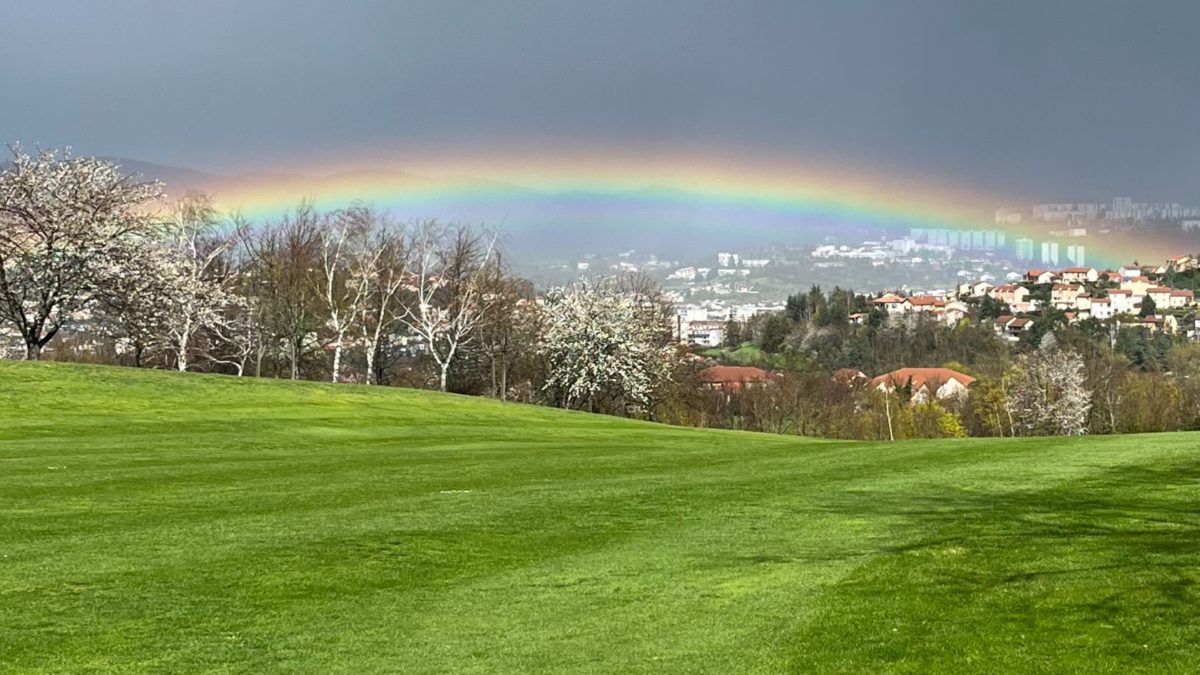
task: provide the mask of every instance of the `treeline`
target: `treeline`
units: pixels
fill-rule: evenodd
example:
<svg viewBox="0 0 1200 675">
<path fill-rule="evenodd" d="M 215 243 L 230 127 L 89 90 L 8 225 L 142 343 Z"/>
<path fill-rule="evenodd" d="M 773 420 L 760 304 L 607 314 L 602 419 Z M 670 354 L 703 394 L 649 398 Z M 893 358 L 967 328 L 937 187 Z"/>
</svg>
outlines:
<svg viewBox="0 0 1200 675">
<path fill-rule="evenodd" d="M 11 165 L 0 173 L 0 325 L 25 359 L 49 358 L 253 376 L 422 387 L 615 413 L 650 416 L 681 355 L 670 334 L 671 308 L 652 281 L 639 276 L 575 285 L 538 297 L 530 283 L 509 274 L 498 234 L 484 228 L 422 220 L 400 222 L 363 204 L 325 212 L 303 202 L 278 219 L 257 223 L 218 213 L 210 198 L 195 193 L 167 202 L 161 184 L 137 182 L 108 162 L 45 151 L 30 155 L 17 148 Z"/>
</svg>

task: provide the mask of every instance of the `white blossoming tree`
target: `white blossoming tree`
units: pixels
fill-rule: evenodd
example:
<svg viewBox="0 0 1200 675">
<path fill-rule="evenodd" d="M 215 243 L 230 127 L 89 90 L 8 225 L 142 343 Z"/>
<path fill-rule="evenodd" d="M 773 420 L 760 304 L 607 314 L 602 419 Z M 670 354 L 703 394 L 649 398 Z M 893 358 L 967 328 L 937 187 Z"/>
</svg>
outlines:
<svg viewBox="0 0 1200 675">
<path fill-rule="evenodd" d="M 89 157 L 71 157 L 68 151 L 43 150 L 31 155 L 14 146 L 12 163 L 0 175 L 0 320 L 15 326 L 25 344 L 25 358 L 35 360 L 68 320 L 77 316 L 95 300 L 119 261 L 154 239 L 156 220 L 149 207 L 162 195 L 159 183 L 142 183 L 124 174 L 115 164 Z"/>
<path fill-rule="evenodd" d="M 228 288 L 230 278 L 224 257 L 234 240 L 232 236 L 221 233 L 219 220 L 210 199 L 203 194 L 189 194 L 173 206 L 171 220 L 167 223 L 164 244 L 167 253 L 164 259 L 161 303 L 166 309 L 166 327 L 170 345 L 175 355 L 177 369 L 182 372 L 188 369 L 194 339 L 201 329 L 216 327 L 223 318 L 222 308 L 233 300 Z"/>
<path fill-rule="evenodd" d="M 1007 407 L 1016 429 L 1028 435 L 1081 435 L 1087 433 L 1087 422 L 1091 406 L 1091 395 L 1085 385 L 1084 364 L 1082 358 L 1076 353 L 1055 348 L 1020 355 L 1009 374 Z"/>
<path fill-rule="evenodd" d="M 547 298 L 539 350 L 546 361 L 548 372 L 545 387 L 566 407 L 594 410 L 604 402 L 617 406 L 623 404 L 648 405 L 657 386 L 669 378 L 675 353 L 669 338 L 670 331 L 660 307 L 646 294 L 621 288 L 615 282 L 592 285 L 584 283 L 553 293 Z"/>
</svg>

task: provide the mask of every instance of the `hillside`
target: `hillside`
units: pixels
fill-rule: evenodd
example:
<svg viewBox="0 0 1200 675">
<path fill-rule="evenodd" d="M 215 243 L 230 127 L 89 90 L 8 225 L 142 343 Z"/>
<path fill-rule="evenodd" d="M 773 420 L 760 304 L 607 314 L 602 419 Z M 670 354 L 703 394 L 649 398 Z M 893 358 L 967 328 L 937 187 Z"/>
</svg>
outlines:
<svg viewBox="0 0 1200 675">
<path fill-rule="evenodd" d="M 1200 665 L 1200 456 L 1198 435 L 859 444 L 674 428 L 424 392 L 47 364 L 0 363 L 0 671 L 81 672 L 678 671 L 1187 671 Z"/>
</svg>

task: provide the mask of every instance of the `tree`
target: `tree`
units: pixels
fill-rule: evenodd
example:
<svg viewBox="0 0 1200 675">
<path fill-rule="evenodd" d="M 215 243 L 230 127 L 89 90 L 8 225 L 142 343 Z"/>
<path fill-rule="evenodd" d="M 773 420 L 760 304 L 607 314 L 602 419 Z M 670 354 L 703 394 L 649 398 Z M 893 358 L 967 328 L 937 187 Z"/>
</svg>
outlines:
<svg viewBox="0 0 1200 675">
<path fill-rule="evenodd" d="M 318 291 L 328 318 L 328 326 L 332 332 L 333 357 L 331 369 L 332 382 L 339 382 L 346 335 L 355 321 L 362 317 L 362 312 L 371 295 L 373 283 L 377 281 L 376 259 L 385 251 L 385 247 L 373 248 L 371 242 L 376 220 L 373 213 L 365 207 L 357 205 L 339 211 L 322 221 L 319 237 L 322 274 Z"/>
<path fill-rule="evenodd" d="M 1057 349 L 1037 351 L 1021 355 L 1010 372 L 1008 391 L 1008 408 L 1017 428 L 1029 435 L 1081 435 L 1087 432 L 1087 422 L 1091 404 L 1091 395 L 1085 386 L 1084 362 L 1078 354 Z"/>
<path fill-rule="evenodd" d="M 547 378 L 544 389 L 556 394 L 561 405 L 595 411 L 601 400 L 647 406 L 656 387 L 669 377 L 676 352 L 669 340 L 669 324 L 663 320 L 663 308 L 635 293 L 623 291 L 612 281 L 597 285 L 581 284 L 549 294 L 545 307 L 544 328 L 539 350 L 547 362 Z"/>
<path fill-rule="evenodd" d="M 1155 302 L 1148 294 L 1142 299 L 1141 308 L 1139 312 L 1139 316 L 1143 317 L 1155 316 L 1157 308 Z"/>
<path fill-rule="evenodd" d="M 167 346 L 169 304 L 163 299 L 170 296 L 172 284 L 168 249 L 156 242 L 117 262 L 114 272 L 98 290 L 96 298 L 100 330 L 115 340 L 117 353 L 131 353 L 133 367 L 141 367 L 151 351 Z"/>
<path fill-rule="evenodd" d="M 288 361 L 290 379 L 299 379 L 302 360 L 319 346 L 317 333 L 321 325 L 322 303 L 316 291 L 319 285 L 317 273 L 321 268 L 320 217 L 311 204 L 304 201 L 291 213 L 274 223 L 259 229 L 249 228 L 243 232 L 242 240 L 246 249 L 249 267 L 244 290 L 257 298 L 259 318 L 274 348 L 282 347 L 283 356 Z M 261 359 L 256 373 L 261 375 Z"/>
<path fill-rule="evenodd" d="M 156 235 L 156 223 L 149 206 L 162 195 L 159 183 L 143 183 L 123 174 L 115 164 L 92 158 L 72 158 L 67 151 L 43 150 L 31 156 L 14 145 L 11 165 L 0 174 L 0 320 L 14 324 L 25 343 L 25 358 L 35 360 L 70 318 L 86 308 L 120 269 L 119 263 Z"/>
<path fill-rule="evenodd" d="M 808 299 L 806 295 L 800 293 L 796 293 L 788 296 L 786 300 L 785 313 L 788 319 L 796 324 L 805 321 L 809 318 L 808 303 Z"/>
<path fill-rule="evenodd" d="M 727 320 L 724 327 L 723 346 L 728 348 L 735 349 L 739 348 L 743 342 L 742 329 L 741 324 L 732 318 Z"/>
<path fill-rule="evenodd" d="M 186 196 L 173 206 L 171 219 L 166 228 L 165 244 L 167 251 L 162 269 L 163 280 L 161 301 L 166 308 L 166 328 L 176 359 L 176 367 L 181 372 L 188 370 L 190 349 L 194 338 L 201 329 L 215 327 L 221 316 L 221 308 L 230 300 L 227 292 L 228 268 L 223 259 L 233 241 L 231 237 L 221 235 L 218 229 L 219 220 L 209 197 L 194 193 Z"/>
<path fill-rule="evenodd" d="M 781 349 L 788 334 L 789 328 L 788 319 L 782 314 L 776 313 L 768 316 L 763 323 L 760 341 L 760 346 L 766 353 L 775 353 Z"/>
<path fill-rule="evenodd" d="M 485 293 L 485 281 L 493 265 L 497 264 L 495 257 L 497 237 L 485 231 L 462 226 L 445 226 L 434 219 L 415 224 L 410 230 L 406 249 L 409 255 L 408 270 L 412 276 L 408 302 L 403 304 L 397 316 L 398 321 L 424 341 L 439 370 L 439 390 L 446 391 L 450 369 L 461 348 L 473 339 L 495 298 Z"/>
<path fill-rule="evenodd" d="M 489 385 L 487 393 L 491 396 L 504 400 L 508 399 L 509 375 L 514 362 L 536 347 L 536 338 L 540 317 L 532 286 L 529 282 L 519 279 L 512 279 L 496 274 L 488 283 L 487 293 L 495 299 L 489 310 L 490 317 L 481 325 L 478 347 L 487 365 Z"/>
<path fill-rule="evenodd" d="M 374 254 L 359 256 L 354 273 L 364 280 L 366 295 L 359 308 L 358 324 L 362 333 L 366 365 L 365 384 L 371 384 L 381 382 L 381 355 L 383 342 L 397 323 L 398 306 L 405 276 L 407 261 L 404 249 L 404 234 L 402 229 L 391 221 L 370 213 L 373 223 L 368 249 Z"/>
</svg>

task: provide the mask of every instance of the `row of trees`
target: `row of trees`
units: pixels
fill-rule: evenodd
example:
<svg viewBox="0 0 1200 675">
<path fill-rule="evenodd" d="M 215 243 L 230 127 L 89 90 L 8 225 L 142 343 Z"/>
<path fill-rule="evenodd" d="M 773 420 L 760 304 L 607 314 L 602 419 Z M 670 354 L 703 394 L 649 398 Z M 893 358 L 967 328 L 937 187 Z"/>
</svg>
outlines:
<svg viewBox="0 0 1200 675">
<path fill-rule="evenodd" d="M 27 154 L 16 148 L 12 164 L 0 174 L 0 322 L 21 340 L 24 358 L 37 360 L 56 337 L 54 357 L 261 376 L 418 385 L 508 398 L 515 385 L 521 399 L 618 413 L 631 409 L 647 415 L 676 357 L 667 328 L 670 309 L 653 284 L 642 278 L 578 285 L 537 299 L 529 282 L 509 276 L 496 232 L 430 220 L 401 222 L 361 204 L 325 213 L 305 202 L 273 222 L 251 223 L 235 215 L 223 218 L 208 196 L 192 194 L 168 203 L 161 184 L 137 182 L 109 162 L 50 151 Z"/>
<path fill-rule="evenodd" d="M 48 151 L 28 154 L 16 149 L 11 164 L 0 173 L 0 328 L 20 344 L 24 358 L 40 359 L 50 345 L 52 357 L 256 376 L 418 386 L 688 424 L 852 438 L 1147 431 L 1200 428 L 1200 347 L 1181 338 L 1085 323 L 1071 326 L 1049 315 L 1016 347 L 997 339 L 980 306 L 974 319 L 951 326 L 921 317 L 895 322 L 872 308 L 868 298 L 840 288 L 824 294 L 818 287 L 789 298 L 786 311 L 729 327 L 737 343 L 754 342 L 779 374 L 771 384 L 731 396 L 706 391 L 694 377 L 705 361 L 684 359 L 670 332 L 673 311 L 655 284 L 640 276 L 573 285 L 538 296 L 529 282 L 510 276 L 495 232 L 431 220 L 399 222 L 362 204 L 324 213 L 306 202 L 272 222 L 252 223 L 235 215 L 223 217 L 203 194 L 166 202 L 161 184 L 134 181 L 110 163 Z M 878 375 L 905 366 L 946 366 L 979 378 L 964 401 L 909 403 L 830 377 L 844 367 Z M 861 324 L 848 321 L 855 312 L 867 316 Z"/>
</svg>

